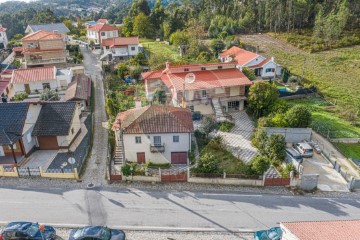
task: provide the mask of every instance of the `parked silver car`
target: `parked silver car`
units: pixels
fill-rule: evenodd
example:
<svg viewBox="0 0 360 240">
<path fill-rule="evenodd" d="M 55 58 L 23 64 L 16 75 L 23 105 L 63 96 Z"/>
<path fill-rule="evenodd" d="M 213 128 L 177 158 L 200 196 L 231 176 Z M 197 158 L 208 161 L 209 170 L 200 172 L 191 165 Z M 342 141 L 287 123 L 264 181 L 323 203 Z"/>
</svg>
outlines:
<svg viewBox="0 0 360 240">
<path fill-rule="evenodd" d="M 313 155 L 313 149 L 308 143 L 302 142 L 300 143 L 295 144 L 295 147 L 298 152 L 304 157 L 312 157 Z"/>
</svg>

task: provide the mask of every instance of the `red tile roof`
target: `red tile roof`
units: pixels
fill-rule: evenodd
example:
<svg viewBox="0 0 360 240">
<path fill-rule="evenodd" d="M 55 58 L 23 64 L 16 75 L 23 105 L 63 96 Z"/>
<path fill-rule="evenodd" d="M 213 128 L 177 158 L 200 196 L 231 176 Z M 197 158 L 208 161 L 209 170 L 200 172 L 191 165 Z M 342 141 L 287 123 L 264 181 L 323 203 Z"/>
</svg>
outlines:
<svg viewBox="0 0 360 240">
<path fill-rule="evenodd" d="M 9 84 L 9 83 L 11 79 L 9 78 L 0 78 L 0 97 L 1 95 Z"/>
<path fill-rule="evenodd" d="M 7 28 L 1 27 L 0 28 L 0 32 L 6 32 Z"/>
<path fill-rule="evenodd" d="M 99 23 L 98 24 L 91 26 L 88 27 L 88 30 L 93 31 L 99 32 L 102 31 L 116 31 L 119 29 L 115 26 L 112 26 L 107 24 Z"/>
<path fill-rule="evenodd" d="M 225 58 L 233 55 L 236 58 L 233 60 L 236 60 L 240 66 L 241 66 L 260 56 L 260 55 L 235 46 L 234 46 L 220 54 L 220 57 Z"/>
<path fill-rule="evenodd" d="M 356 240 L 360 239 L 360 220 L 341 220 L 339 221 L 323 221 L 301 222 L 282 222 L 281 225 L 285 227 L 289 231 L 299 239 L 304 240 L 316 240 L 320 239 L 333 240 Z"/>
<path fill-rule="evenodd" d="M 90 78 L 85 75 L 76 75 L 74 80 L 69 84 L 67 89 L 65 93 L 64 99 L 65 101 L 82 100 L 88 100 L 90 96 L 91 92 L 91 82 Z"/>
<path fill-rule="evenodd" d="M 23 51 L 23 47 L 14 47 L 12 50 L 12 51 L 17 52 L 22 52 Z"/>
<path fill-rule="evenodd" d="M 266 59 L 264 60 L 258 64 L 257 65 L 253 65 L 248 68 L 253 69 L 264 67 L 263 66 L 271 60 L 268 59 Z"/>
<path fill-rule="evenodd" d="M 21 39 L 23 40 L 21 41 L 26 41 L 43 40 L 61 40 L 64 38 L 58 33 L 52 32 L 48 32 L 43 30 L 39 30 L 39 31 L 29 34 Z"/>
<path fill-rule="evenodd" d="M 137 37 L 115 37 L 117 38 L 104 39 L 101 44 L 104 48 L 104 46 L 110 47 L 119 46 L 134 45 L 138 45 L 139 43 L 139 38 Z"/>
<path fill-rule="evenodd" d="M 56 78 L 56 68 L 54 67 L 39 67 L 39 68 L 19 69 L 14 70 L 12 77 L 12 83 L 25 83 L 50 80 L 55 80 Z"/>
<path fill-rule="evenodd" d="M 139 134 L 146 133 L 144 134 L 155 133 L 184 133 L 193 132 L 193 126 L 191 112 L 187 109 L 168 106 L 152 105 L 144 107 L 131 109 L 127 111 L 118 114 L 115 122 L 112 129 L 114 130 L 122 128 L 124 133 L 131 134 Z"/>
<path fill-rule="evenodd" d="M 98 19 L 97 22 L 100 23 L 104 23 L 104 24 L 109 20 L 105 19 Z"/>
<path fill-rule="evenodd" d="M 170 66 L 163 71 L 156 71 L 143 73 L 142 76 L 145 79 L 161 79 L 168 88 L 174 88 L 178 91 L 182 91 L 184 88 L 185 76 L 190 73 L 193 73 L 195 76 L 195 81 L 192 83 L 185 83 L 185 90 L 198 90 L 218 88 L 226 87 L 239 86 L 248 86 L 252 84 L 250 80 L 238 69 L 236 68 L 234 63 L 219 63 L 217 64 L 202 64 L 192 65 Z M 226 66 L 228 67 L 223 69 L 205 70 L 200 70 L 204 67 L 211 67 L 216 68 L 216 66 Z M 186 67 L 189 71 L 185 71 Z"/>
</svg>

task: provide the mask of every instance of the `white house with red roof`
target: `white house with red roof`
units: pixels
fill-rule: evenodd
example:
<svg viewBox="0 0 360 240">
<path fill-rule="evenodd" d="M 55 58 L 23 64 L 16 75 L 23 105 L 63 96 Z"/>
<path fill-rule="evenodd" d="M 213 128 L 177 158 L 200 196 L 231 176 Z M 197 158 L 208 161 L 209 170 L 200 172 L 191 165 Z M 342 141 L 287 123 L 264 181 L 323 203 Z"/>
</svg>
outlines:
<svg viewBox="0 0 360 240">
<path fill-rule="evenodd" d="M 234 46 L 229 49 L 223 52 L 219 55 L 219 59 L 223 62 L 236 62 L 239 69 L 241 69 L 244 67 L 254 70 L 256 76 L 264 78 L 274 78 L 281 75 L 282 71 L 282 66 L 278 64 L 274 61 L 274 58 L 268 59 L 256 53 L 245 50 L 236 46 Z"/>
<path fill-rule="evenodd" d="M 8 40 L 6 32 L 7 29 L 5 28 L 0 24 L 0 49 L 2 49 L 7 48 L 8 42 Z"/>
<path fill-rule="evenodd" d="M 96 45 L 100 45 L 104 39 L 106 39 L 118 37 L 118 31 L 119 29 L 115 26 L 110 25 L 102 23 L 97 23 L 97 24 L 90 26 L 88 26 L 87 31 L 87 37 L 89 42 L 93 41 L 95 44 Z"/>
<path fill-rule="evenodd" d="M 188 153 L 191 149 L 191 136 L 193 132 L 193 124 L 190 110 L 171 106 L 153 105 L 143 107 L 140 106 L 118 114 L 112 128 L 115 133 L 116 147 L 115 163 L 120 164 L 126 162 L 136 162 L 140 164 L 151 161 L 153 163 L 188 164 Z"/>
<path fill-rule="evenodd" d="M 41 92 L 45 89 L 60 90 L 65 90 L 70 83 L 73 77 L 72 70 L 62 69 L 60 70 L 53 66 L 49 67 L 44 67 L 24 69 L 15 69 L 12 74 L 11 81 L 11 86 L 9 96 L 11 98 L 15 95 L 21 93 L 36 94 Z"/>
<path fill-rule="evenodd" d="M 117 37 L 115 38 L 104 39 L 101 44 L 102 45 L 104 54 L 101 56 L 101 60 L 109 59 L 121 60 L 125 60 L 130 58 L 138 54 L 141 50 L 141 46 L 139 43 L 139 38 L 137 37 Z"/>
<path fill-rule="evenodd" d="M 194 111 L 199 111 L 203 114 L 214 114 L 212 106 L 213 105 L 216 113 L 219 110 L 225 112 L 237 110 L 243 110 L 245 98 L 245 88 L 253 83 L 236 67 L 236 63 L 230 62 L 228 63 L 222 63 L 200 64 L 173 66 L 167 63 L 164 70 L 148 72 L 143 73 L 142 76 L 145 82 L 146 96 L 149 101 L 153 101 L 154 93 L 158 90 L 164 90 L 169 99 L 168 103 L 178 107 L 186 107 Z"/>
</svg>

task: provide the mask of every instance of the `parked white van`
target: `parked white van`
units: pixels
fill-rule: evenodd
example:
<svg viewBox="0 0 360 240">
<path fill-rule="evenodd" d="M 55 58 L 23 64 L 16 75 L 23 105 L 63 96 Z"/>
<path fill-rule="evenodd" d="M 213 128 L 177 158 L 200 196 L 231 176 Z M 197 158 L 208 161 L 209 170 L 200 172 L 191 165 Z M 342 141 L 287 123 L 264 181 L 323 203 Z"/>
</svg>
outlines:
<svg viewBox="0 0 360 240">
<path fill-rule="evenodd" d="M 312 157 L 313 155 L 313 148 L 307 143 L 302 143 L 304 142 L 295 144 L 295 146 L 299 153 L 304 157 Z"/>
</svg>

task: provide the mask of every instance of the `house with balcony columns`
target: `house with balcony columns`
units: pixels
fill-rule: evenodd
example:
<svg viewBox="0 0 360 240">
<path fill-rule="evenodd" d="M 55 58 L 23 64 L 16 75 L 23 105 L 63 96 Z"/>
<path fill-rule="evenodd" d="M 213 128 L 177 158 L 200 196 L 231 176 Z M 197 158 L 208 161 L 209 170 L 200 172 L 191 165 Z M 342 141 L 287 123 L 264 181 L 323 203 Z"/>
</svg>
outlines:
<svg viewBox="0 0 360 240">
<path fill-rule="evenodd" d="M 154 163 L 188 164 L 188 153 L 191 149 L 191 137 L 193 130 L 193 125 L 191 111 L 187 109 L 169 106 L 158 105 L 154 105 L 143 107 L 137 103 L 137 107 L 118 114 L 112 128 L 115 133 L 116 143 L 115 164 L 121 164 L 125 162 L 136 162 L 140 164 L 150 161 Z"/>
<path fill-rule="evenodd" d="M 48 66 L 55 66 L 62 67 L 66 66 L 67 61 L 66 61 L 68 53 L 66 49 L 66 43 L 63 36 L 59 33 L 55 32 L 50 32 L 42 30 L 30 34 L 21 39 L 22 41 L 24 60 L 27 68 L 35 67 Z"/>
<path fill-rule="evenodd" d="M 205 115 L 210 115 L 215 113 L 218 119 L 224 120 L 222 113 L 244 109 L 244 103 L 246 99 L 245 92 L 245 88 L 253 84 L 236 66 L 232 61 L 228 63 L 221 63 L 199 64 L 173 66 L 167 62 L 165 69 L 156 71 L 142 73 L 142 77 L 145 82 L 146 96 L 149 101 L 154 101 L 155 92 L 162 91 L 167 95 L 166 103 L 178 107 L 185 107 L 193 111 L 199 111 Z"/>
</svg>

